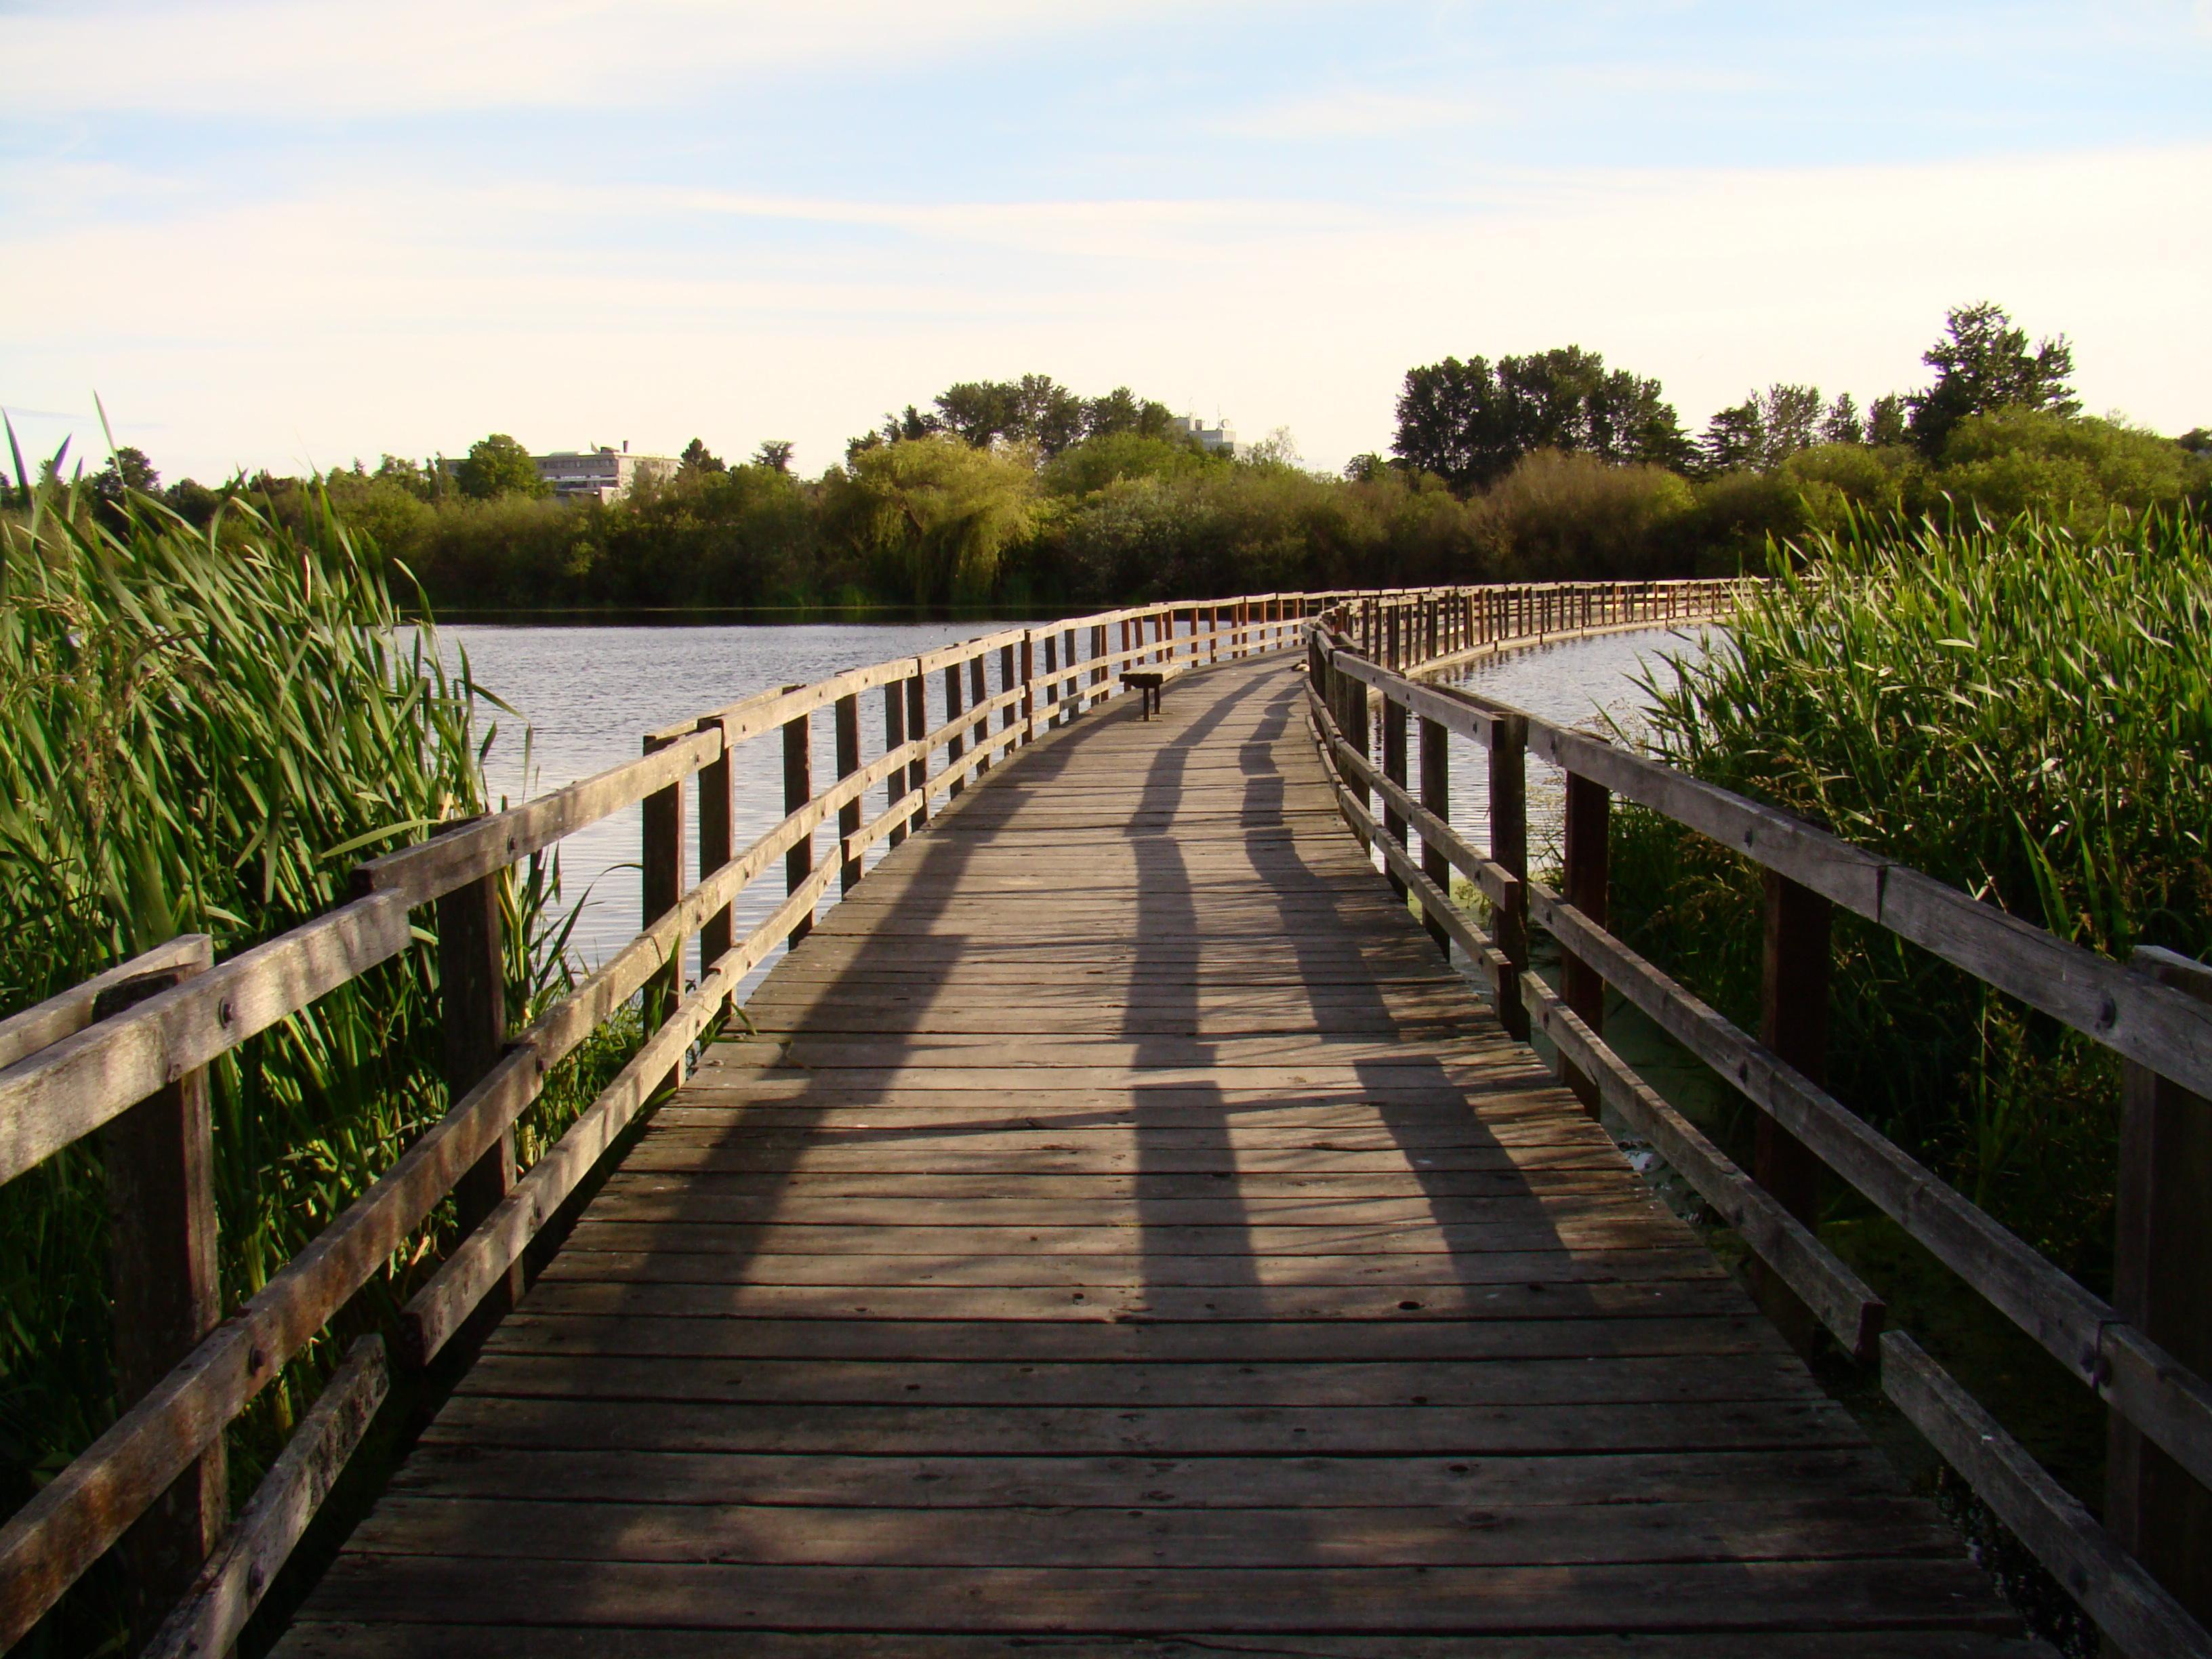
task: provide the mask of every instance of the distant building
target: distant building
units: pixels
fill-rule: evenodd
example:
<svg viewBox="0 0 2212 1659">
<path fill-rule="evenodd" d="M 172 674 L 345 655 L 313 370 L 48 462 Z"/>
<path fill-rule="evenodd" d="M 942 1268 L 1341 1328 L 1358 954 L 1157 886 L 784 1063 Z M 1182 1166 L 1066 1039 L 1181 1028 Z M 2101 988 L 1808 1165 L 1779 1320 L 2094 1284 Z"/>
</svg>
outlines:
<svg viewBox="0 0 2212 1659">
<path fill-rule="evenodd" d="M 650 477 L 663 480 L 674 477 L 679 463 L 672 458 L 631 454 L 626 441 L 619 451 L 605 446 L 579 452 L 560 452 L 532 458 L 539 477 L 562 500 L 594 499 L 605 504 L 625 496 L 641 477 Z"/>
<path fill-rule="evenodd" d="M 1194 442 L 1208 453 L 1225 453 L 1233 458 L 1243 454 L 1245 447 L 1239 444 L 1231 425 L 1224 421 L 1209 428 L 1195 416 L 1171 416 L 1169 424 L 1171 434 Z"/>
</svg>

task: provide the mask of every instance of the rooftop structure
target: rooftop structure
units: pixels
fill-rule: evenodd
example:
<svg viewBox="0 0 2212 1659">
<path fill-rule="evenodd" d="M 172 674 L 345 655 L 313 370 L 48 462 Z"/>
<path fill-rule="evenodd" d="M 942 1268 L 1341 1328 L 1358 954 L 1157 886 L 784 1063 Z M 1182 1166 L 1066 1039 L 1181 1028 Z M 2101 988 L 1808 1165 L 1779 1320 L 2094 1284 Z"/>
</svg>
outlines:
<svg viewBox="0 0 2212 1659">
<path fill-rule="evenodd" d="M 604 445 L 579 452 L 559 452 L 532 457 L 540 479 L 551 485 L 556 495 L 562 500 L 595 499 L 603 503 L 625 497 L 641 477 L 650 476 L 662 480 L 674 476 L 679 463 L 672 458 L 630 453 L 626 440 L 619 451 Z"/>
<path fill-rule="evenodd" d="M 1223 453 L 1234 457 L 1243 454 L 1245 447 L 1237 441 L 1233 426 L 1224 420 L 1209 428 L 1198 416 L 1171 416 L 1169 423 L 1171 434 L 1190 441 L 1209 453 Z"/>
</svg>

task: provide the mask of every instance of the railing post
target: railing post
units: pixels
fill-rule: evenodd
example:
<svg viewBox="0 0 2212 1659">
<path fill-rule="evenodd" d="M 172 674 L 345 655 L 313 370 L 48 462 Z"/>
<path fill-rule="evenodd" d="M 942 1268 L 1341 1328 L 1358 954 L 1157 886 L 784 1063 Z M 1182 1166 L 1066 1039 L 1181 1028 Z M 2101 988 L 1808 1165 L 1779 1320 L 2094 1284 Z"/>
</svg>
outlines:
<svg viewBox="0 0 2212 1659">
<path fill-rule="evenodd" d="M 697 773 L 699 842 L 697 872 L 702 884 L 734 856 L 733 783 L 731 756 L 723 722 L 712 717 L 700 721 L 698 729 L 724 734 L 721 752 Z M 701 975 L 731 949 L 734 941 L 732 908 L 726 904 L 702 923 L 700 937 Z"/>
<path fill-rule="evenodd" d="M 906 742 L 906 693 L 903 683 L 894 679 L 883 688 L 885 755 L 896 753 Z M 907 792 L 905 767 L 891 769 L 886 779 L 886 812 L 895 810 Z M 908 836 L 905 818 L 895 820 L 886 836 L 889 847 L 896 848 Z"/>
<path fill-rule="evenodd" d="M 2133 1062 L 2124 1066 L 2113 1296 L 2118 1312 L 2198 1376 L 2212 1374 L 2212 1103 Z M 2110 1421 L 2105 1516 L 2107 1528 L 2201 1621 L 2212 1620 L 2212 1494 L 2115 1412 Z M 2162 949 L 2138 947 L 2130 967 L 2203 1001 L 2212 1002 L 2212 967 Z"/>
<path fill-rule="evenodd" d="M 961 665 L 956 661 L 944 668 L 945 693 L 948 723 L 959 714 L 962 706 L 962 683 Z M 946 747 L 946 769 L 948 773 L 957 772 L 957 763 L 965 753 L 965 745 L 962 736 L 957 732 L 948 741 Z M 965 787 L 963 781 L 957 775 L 948 787 L 948 798 L 957 798 Z"/>
<path fill-rule="evenodd" d="M 684 795 L 681 780 L 644 798 L 641 808 L 641 880 L 643 925 L 648 928 L 680 902 L 684 891 Z M 669 1018 L 681 996 L 685 942 L 680 939 L 673 943 L 665 964 L 644 984 L 645 1034 L 648 1036 Z M 680 1059 L 655 1086 L 666 1089 L 681 1085 L 684 1064 Z M 667 746 L 667 740 L 648 737 L 643 741 L 646 753 Z"/>
<path fill-rule="evenodd" d="M 1344 676 L 1345 709 L 1340 725 L 1344 735 L 1363 759 L 1370 757 L 1373 749 L 1368 684 L 1348 673 Z M 1362 808 L 1371 808 L 1372 793 L 1364 782 L 1347 778 L 1353 786 Z"/>
<path fill-rule="evenodd" d="M 437 900 L 443 1069 L 450 1101 L 458 1101 L 498 1063 L 506 1048 L 505 949 L 499 874 L 494 872 Z M 462 1233 L 472 1231 L 504 1200 L 517 1176 L 512 1127 L 454 1184 L 457 1218 Z M 495 1318 L 523 1289 L 520 1264 L 508 1271 L 504 1286 L 479 1304 L 484 1316 Z M 679 989 L 684 940 L 672 947 Z M 673 786 L 679 805 L 680 823 L 681 783 Z"/>
<path fill-rule="evenodd" d="M 1529 966 L 1525 884 L 1528 875 L 1526 804 L 1527 718 L 1518 714 L 1501 714 L 1495 719 L 1488 753 L 1487 799 L 1492 859 L 1517 882 L 1508 902 L 1498 907 L 1494 918 L 1497 947 L 1509 966 L 1500 974 L 1497 1012 L 1508 1034 L 1525 1042 L 1530 1036 L 1529 1017 L 1521 997 L 1520 980 Z"/>
<path fill-rule="evenodd" d="M 787 816 L 806 805 L 813 798 L 810 715 L 802 714 L 785 723 L 782 729 L 784 800 Z M 814 868 L 814 836 L 811 831 L 790 848 L 786 854 L 787 893 L 796 893 L 811 875 Z M 811 912 L 795 923 L 787 939 L 787 947 L 794 948 L 811 933 L 813 919 Z"/>
<path fill-rule="evenodd" d="M 1105 624 L 1095 624 L 1091 631 L 1091 657 L 1095 663 L 1107 654 L 1107 631 Z M 1110 677 L 1109 669 L 1103 665 L 1097 665 L 1091 670 L 1090 683 L 1093 688 L 1104 687 Z M 1093 703 L 1097 700 L 1094 690 Z"/>
<path fill-rule="evenodd" d="M 905 681 L 908 734 L 910 739 L 925 739 L 929 732 L 926 700 L 927 682 L 917 658 L 913 675 Z M 908 787 L 915 806 L 909 825 L 917 831 L 927 823 L 929 813 L 927 789 L 929 755 L 926 747 L 908 765 Z"/>
<path fill-rule="evenodd" d="M 125 1410 L 147 1394 L 216 1327 L 221 1316 L 208 1073 L 196 1069 L 110 1121 L 100 1133 L 109 1214 L 116 1395 Z M 226 1453 L 221 1437 L 125 1533 L 118 1547 L 132 1604 L 126 1609 L 136 1639 L 149 1635 L 190 1584 L 220 1539 L 228 1518 Z M 102 1020 L 205 970 L 212 958 L 204 947 L 199 959 L 183 967 L 130 978 L 98 997 L 92 1018 Z"/>
<path fill-rule="evenodd" d="M 1382 693 L 1382 716 L 1383 775 L 1402 791 L 1406 789 L 1408 777 L 1407 763 L 1408 710 L 1386 692 Z M 1407 842 L 1407 820 L 1386 799 L 1382 815 L 1385 832 L 1403 848 Z M 1408 885 L 1386 862 L 1386 877 L 1394 893 L 1402 901 L 1409 892 Z"/>
<path fill-rule="evenodd" d="M 1607 924 L 1609 891 L 1609 790 L 1571 771 L 1567 774 L 1565 810 L 1565 897 L 1596 927 Z M 1604 984 L 1597 971 L 1569 951 L 1564 951 L 1564 999 L 1595 1034 L 1603 1030 Z M 1565 1079 L 1591 1115 L 1596 1116 L 1601 1104 L 1595 1080 L 1565 1065 Z"/>
<path fill-rule="evenodd" d="M 1042 641 L 1045 683 L 1046 726 L 1048 730 L 1058 723 L 1057 706 L 1060 700 L 1060 689 L 1056 677 L 1058 664 L 1058 640 L 1054 634 L 1048 632 Z"/>
<path fill-rule="evenodd" d="M 983 653 L 980 652 L 968 662 L 969 708 L 978 708 L 988 700 L 987 671 Z M 969 734 L 972 744 L 980 750 L 988 740 L 989 733 L 988 715 L 983 714 L 971 726 Z M 977 761 L 975 770 L 978 777 L 990 769 L 992 757 L 986 754 Z"/>
<path fill-rule="evenodd" d="M 1000 647 L 1000 688 L 1002 695 L 1016 690 L 1017 651 L 1012 644 Z M 1010 702 L 1000 713 L 1000 732 L 1014 726 L 1020 716 L 1018 705 Z M 1010 743 L 1000 752 L 1003 757 L 1010 757 L 1014 745 Z"/>
<path fill-rule="evenodd" d="M 1765 872 L 1765 913 L 1762 960 L 1760 1038 L 1781 1059 L 1818 1085 L 1824 1080 L 1827 1043 L 1832 952 L 1832 904 L 1827 898 L 1770 870 Z M 1780 1205 L 1809 1229 L 1818 1229 L 1823 1164 L 1796 1137 L 1761 1111 L 1754 1126 L 1753 1177 Z M 1755 1263 L 1753 1283 L 1764 1310 L 1792 1342 L 1802 1348 L 1814 1341 L 1817 1321 L 1777 1275 Z"/>
<path fill-rule="evenodd" d="M 1450 795 L 1449 776 L 1449 732 L 1441 723 L 1423 716 L 1419 729 L 1419 799 L 1424 807 L 1448 825 L 1450 821 Z M 1425 875 L 1449 897 L 1451 892 L 1452 867 L 1442 848 L 1423 836 L 1422 867 Z M 1437 917 L 1427 917 L 1425 925 L 1431 937 L 1449 960 L 1451 945 L 1450 935 Z"/>
<path fill-rule="evenodd" d="M 836 763 L 841 782 L 861 769 L 861 756 L 858 694 L 838 699 L 834 707 Z M 858 797 L 839 807 L 837 823 L 841 851 L 840 895 L 851 892 L 863 878 L 863 864 L 859 858 L 842 859 L 842 851 L 846 838 L 857 833 L 862 825 L 863 808 Z"/>
<path fill-rule="evenodd" d="M 1080 680 L 1077 676 L 1078 645 L 1075 630 L 1071 628 L 1064 630 L 1061 635 L 1061 665 L 1067 679 L 1061 699 L 1068 705 L 1062 716 L 1062 724 L 1073 723 L 1081 707 Z"/>
<path fill-rule="evenodd" d="M 1020 647 L 1020 672 L 1023 689 L 1020 708 L 1024 723 L 1024 733 L 1021 742 L 1025 745 L 1036 741 L 1036 731 L 1033 680 L 1035 676 L 1033 631 L 1024 630 Z"/>
</svg>

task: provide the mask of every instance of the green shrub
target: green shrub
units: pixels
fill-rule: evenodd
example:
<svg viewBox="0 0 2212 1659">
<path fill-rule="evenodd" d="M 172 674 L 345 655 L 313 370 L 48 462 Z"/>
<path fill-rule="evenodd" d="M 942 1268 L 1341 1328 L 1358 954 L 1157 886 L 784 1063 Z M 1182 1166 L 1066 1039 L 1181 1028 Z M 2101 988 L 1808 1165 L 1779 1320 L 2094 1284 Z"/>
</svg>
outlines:
<svg viewBox="0 0 2212 1659">
<path fill-rule="evenodd" d="M 1499 570 L 1522 580 L 1634 579 L 1670 574 L 1674 526 L 1694 505 L 1691 487 L 1680 476 L 1657 466 L 1613 465 L 1590 455 L 1541 449 L 1523 458 L 1476 503 L 1477 535 L 1490 559 Z"/>
</svg>

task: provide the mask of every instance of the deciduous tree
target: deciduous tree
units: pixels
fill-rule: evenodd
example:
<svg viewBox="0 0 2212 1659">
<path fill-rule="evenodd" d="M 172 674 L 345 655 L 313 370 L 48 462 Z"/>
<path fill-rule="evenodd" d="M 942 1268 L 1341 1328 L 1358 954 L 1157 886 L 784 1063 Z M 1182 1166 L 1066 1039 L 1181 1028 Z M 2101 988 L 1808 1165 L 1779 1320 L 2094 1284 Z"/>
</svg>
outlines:
<svg viewBox="0 0 2212 1659">
<path fill-rule="evenodd" d="M 506 434 L 492 434 L 471 446 L 466 457 L 454 467 L 455 480 L 462 494 L 476 500 L 490 500 L 509 495 L 536 496 L 549 494 L 550 488 L 540 477 L 529 452 L 515 439 Z"/>
<path fill-rule="evenodd" d="M 1907 397 L 1911 436 L 1928 455 L 1939 455 L 1954 428 L 1972 415 L 2012 408 L 2072 416 L 2081 407 L 2068 382 L 2075 369 L 2070 345 L 2063 336 L 2042 339 L 2031 352 L 2027 336 L 1996 303 L 1982 301 L 1948 311 L 1946 335 L 1923 355 L 1923 362 L 1937 371 L 1935 386 Z"/>
</svg>

